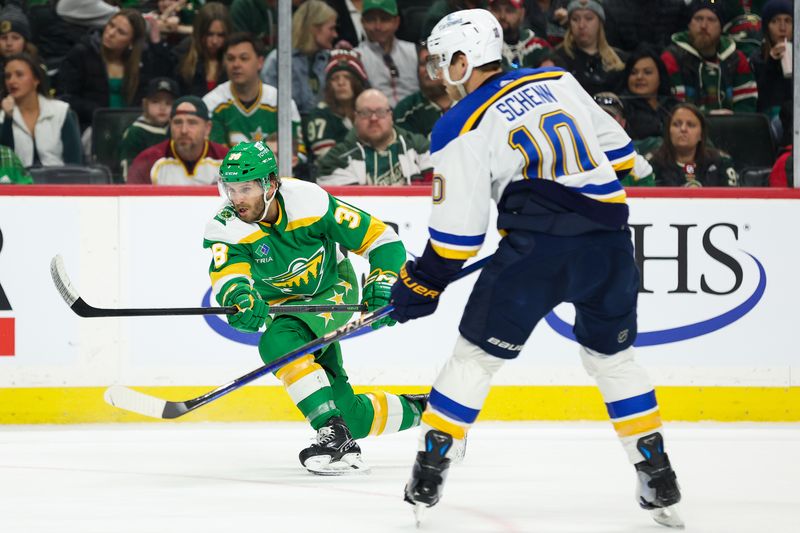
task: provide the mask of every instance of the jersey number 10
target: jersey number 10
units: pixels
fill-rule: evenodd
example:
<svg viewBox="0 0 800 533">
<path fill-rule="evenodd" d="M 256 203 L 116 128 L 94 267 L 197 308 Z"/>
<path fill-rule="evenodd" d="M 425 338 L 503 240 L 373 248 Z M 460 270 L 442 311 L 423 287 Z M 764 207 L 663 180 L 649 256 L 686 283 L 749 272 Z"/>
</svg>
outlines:
<svg viewBox="0 0 800 533">
<path fill-rule="evenodd" d="M 528 179 L 542 178 L 554 180 L 562 176 L 589 171 L 599 166 L 592 157 L 582 134 L 573 117 L 562 111 L 555 111 L 542 115 L 539 124 L 539 130 L 544 136 L 552 155 L 552 163 L 545 170 L 541 146 L 529 129 L 524 125 L 516 128 L 509 133 L 508 143 L 512 148 L 521 152 L 525 160 L 523 175 Z"/>
</svg>

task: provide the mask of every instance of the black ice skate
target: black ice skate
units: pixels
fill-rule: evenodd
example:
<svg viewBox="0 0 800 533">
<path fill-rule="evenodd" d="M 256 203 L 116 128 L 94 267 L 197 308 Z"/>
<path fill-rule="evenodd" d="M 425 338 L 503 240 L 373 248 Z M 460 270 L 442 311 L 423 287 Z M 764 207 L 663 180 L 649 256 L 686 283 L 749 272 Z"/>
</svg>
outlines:
<svg viewBox="0 0 800 533">
<path fill-rule="evenodd" d="M 337 416 L 327 421 L 325 425 L 318 430 L 315 443 L 300 452 L 299 457 L 301 464 L 311 472 L 320 475 L 342 475 L 356 473 L 365 473 L 369 471 L 369 467 L 363 462 L 359 445 L 353 440 L 350 432 L 342 418 Z"/>
<path fill-rule="evenodd" d="M 440 499 L 450 463 L 450 459 L 446 457 L 446 453 L 453 446 L 453 439 L 451 435 L 437 430 L 431 429 L 425 436 L 425 444 L 426 450 L 418 452 L 411 477 L 406 486 L 404 497 L 405 501 L 415 506 L 415 515 L 418 527 L 421 520 L 424 509 L 434 506 Z"/>
<path fill-rule="evenodd" d="M 684 528 L 684 523 L 677 513 L 675 506 L 681 499 L 680 489 L 676 477 L 663 446 L 663 440 L 661 434 L 657 432 L 641 438 L 637 441 L 637 448 L 646 460 L 635 465 L 638 476 L 637 497 L 640 506 L 644 509 L 649 510 L 654 520 L 660 524 L 675 528 Z"/>
</svg>

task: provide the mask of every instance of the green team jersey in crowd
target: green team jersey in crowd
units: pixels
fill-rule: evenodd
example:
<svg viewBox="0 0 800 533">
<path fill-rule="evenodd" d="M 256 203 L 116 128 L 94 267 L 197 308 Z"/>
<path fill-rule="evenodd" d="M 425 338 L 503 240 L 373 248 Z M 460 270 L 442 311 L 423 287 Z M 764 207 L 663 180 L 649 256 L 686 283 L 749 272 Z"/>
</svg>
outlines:
<svg viewBox="0 0 800 533">
<path fill-rule="evenodd" d="M 341 279 L 342 264 L 349 266 L 349 260 L 339 251 L 338 244 L 370 261 L 370 279 L 389 272 L 396 278 L 406 257 L 404 246 L 394 231 L 375 217 L 330 195 L 317 185 L 299 180 L 284 178 L 275 200 L 278 204 L 279 214 L 276 223 L 247 223 L 239 219 L 231 204 L 225 205 L 207 226 L 203 246 L 211 249 L 213 258 L 210 270 L 213 294 L 220 302 L 222 295 L 236 283 L 253 281 L 255 288 L 268 303 L 304 301 L 332 291 L 329 303 L 345 303 L 346 299 L 357 302 L 359 289 L 356 279 Z M 320 317 L 300 314 L 316 332 L 332 325 L 335 317 L 330 312 Z"/>
<path fill-rule="evenodd" d="M 248 108 L 238 97 L 232 84 L 228 81 L 220 85 L 203 97 L 204 102 L 210 111 L 212 119 L 212 128 L 209 140 L 232 147 L 241 142 L 268 141 L 277 134 L 277 89 L 262 82 L 258 96 Z M 293 100 L 292 102 L 292 115 L 293 137 L 297 145 L 297 154 L 305 154 L 305 148 L 302 139 L 300 115 Z"/>
<path fill-rule="evenodd" d="M 400 127 L 406 130 L 429 138 L 434 125 L 439 118 L 444 114 L 445 110 L 440 107 L 434 102 L 428 99 L 420 90 L 400 100 L 393 112 L 395 124 Z"/>
<path fill-rule="evenodd" d="M 315 157 L 321 157 L 336 144 L 344 139 L 353 127 L 353 123 L 349 118 L 340 116 L 334 113 L 332 109 L 324 102 L 320 102 L 315 109 L 310 112 L 305 122 L 306 141 L 307 145 L 311 152 Z"/>
<path fill-rule="evenodd" d="M 553 51 L 551 46 L 546 40 L 536 36 L 533 31 L 527 28 L 522 28 L 519 33 L 519 38 L 516 44 L 503 43 L 502 54 L 502 68 L 507 71 L 519 68 L 538 68 L 544 60 L 548 59 Z"/>
<path fill-rule="evenodd" d="M 6 146 L 0 144 L 0 184 L 33 184 L 33 179 L 23 165 L 17 154 L 13 150 Z"/>
<path fill-rule="evenodd" d="M 144 116 L 139 116 L 133 124 L 126 129 L 119 145 L 120 155 L 120 160 L 123 172 L 123 176 L 127 176 L 127 171 L 134 159 L 144 150 L 167 139 L 168 137 L 168 124 L 161 126 L 154 125 L 146 121 Z"/>
</svg>

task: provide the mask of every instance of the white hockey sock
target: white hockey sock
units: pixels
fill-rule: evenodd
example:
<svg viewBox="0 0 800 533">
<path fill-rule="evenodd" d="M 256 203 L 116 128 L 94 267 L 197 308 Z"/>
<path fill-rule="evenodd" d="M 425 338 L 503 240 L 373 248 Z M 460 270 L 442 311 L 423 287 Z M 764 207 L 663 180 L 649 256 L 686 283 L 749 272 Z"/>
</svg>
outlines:
<svg viewBox="0 0 800 533">
<path fill-rule="evenodd" d="M 661 430 L 661 419 L 654 389 L 645 370 L 634 361 L 635 352 L 632 347 L 612 355 L 603 354 L 581 346 L 580 354 L 585 369 L 596 381 L 602 395 L 612 423 L 632 464 L 645 460 L 636 447 L 636 443 L 641 436 Z"/>
</svg>

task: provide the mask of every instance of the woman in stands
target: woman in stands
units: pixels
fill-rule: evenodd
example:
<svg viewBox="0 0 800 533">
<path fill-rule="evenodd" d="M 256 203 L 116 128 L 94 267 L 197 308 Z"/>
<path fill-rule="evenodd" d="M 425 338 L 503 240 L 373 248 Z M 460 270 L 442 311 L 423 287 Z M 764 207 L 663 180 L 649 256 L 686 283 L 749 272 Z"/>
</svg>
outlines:
<svg viewBox="0 0 800 533">
<path fill-rule="evenodd" d="M 622 75 L 625 65 L 622 52 L 611 47 L 607 42 L 604 29 L 605 15 L 601 3 L 596 0 L 572 0 L 568 5 L 568 23 L 563 42 L 555 50 L 552 59 L 556 65 L 570 71 L 590 95 L 606 91 L 617 92 L 622 80 Z"/>
<path fill-rule="evenodd" d="M 758 93 L 757 110 L 768 115 L 772 119 L 775 126 L 781 125 L 778 119 L 780 109 L 784 101 L 791 100 L 793 96 L 793 80 L 791 70 L 786 75 L 781 64 L 784 55 L 791 51 L 786 49 L 792 47 L 793 25 L 793 3 L 789 0 L 770 0 L 762 7 L 762 22 L 763 42 L 761 50 L 750 56 L 749 60 L 757 83 Z M 775 128 L 780 140 L 780 128 Z"/>
<path fill-rule="evenodd" d="M 369 85 L 366 72 L 360 60 L 358 52 L 347 48 L 332 50 L 330 60 L 325 70 L 326 78 L 324 98 L 310 114 L 305 122 L 306 144 L 316 158 L 322 157 L 338 142 L 343 140 L 352 128 L 355 115 L 355 100 Z M 349 43 L 345 43 L 349 48 Z"/>
<path fill-rule="evenodd" d="M 0 144 L 8 146 L 16 152 L 25 166 L 56 166 L 81 163 L 81 152 L 80 135 L 77 122 L 67 103 L 49 98 L 47 76 L 34 58 L 25 53 L 11 55 L 6 58 L 4 69 L 4 97 L 1 103 L 2 107 L 0 133 Z"/>
<path fill-rule="evenodd" d="M 325 76 L 324 71 L 330 58 L 330 52 L 337 37 L 336 27 L 337 13 L 322 0 L 305 0 L 295 12 L 292 19 L 292 95 L 301 116 L 305 116 L 313 110 L 324 94 L 325 84 Z M 265 83 L 277 87 L 278 58 L 276 49 L 268 55 L 261 76 Z"/>
<path fill-rule="evenodd" d="M 181 94 L 188 95 L 203 96 L 221 83 L 227 80 L 223 66 L 223 52 L 227 37 L 231 32 L 231 23 L 227 6 L 218 2 L 209 2 L 200 9 L 194 20 L 192 35 L 175 48 L 173 52 L 178 59 L 178 78 Z"/>
<path fill-rule="evenodd" d="M 163 44 L 159 43 L 160 36 L 156 25 L 150 33 L 151 46 L 145 51 L 146 25 L 142 16 L 137 10 L 123 9 L 111 18 L 102 31 L 92 33 L 83 41 L 74 46 L 67 55 L 60 68 L 57 80 L 58 94 L 77 112 L 82 131 L 91 125 L 94 111 L 99 108 L 138 107 L 142 99 L 143 90 L 150 78 L 160 75 L 169 75 L 172 69 L 167 50 Z"/>
<path fill-rule="evenodd" d="M 708 146 L 706 122 L 703 115 L 696 106 L 686 103 L 680 103 L 675 106 L 669 116 L 663 141 L 659 147 L 645 156 L 653 167 L 656 186 L 684 186 L 689 187 L 712 186 L 738 186 L 739 179 L 730 157 L 725 153 Z"/>
<path fill-rule="evenodd" d="M 667 71 L 657 52 L 652 48 L 646 45 L 636 49 L 629 58 L 623 73 L 623 78 L 626 82 L 626 87 L 620 95 L 624 102 L 625 109 L 626 131 L 633 140 L 640 140 L 650 137 L 660 137 L 664 131 L 664 126 L 671 110 L 677 103 L 671 92 Z"/>
</svg>

